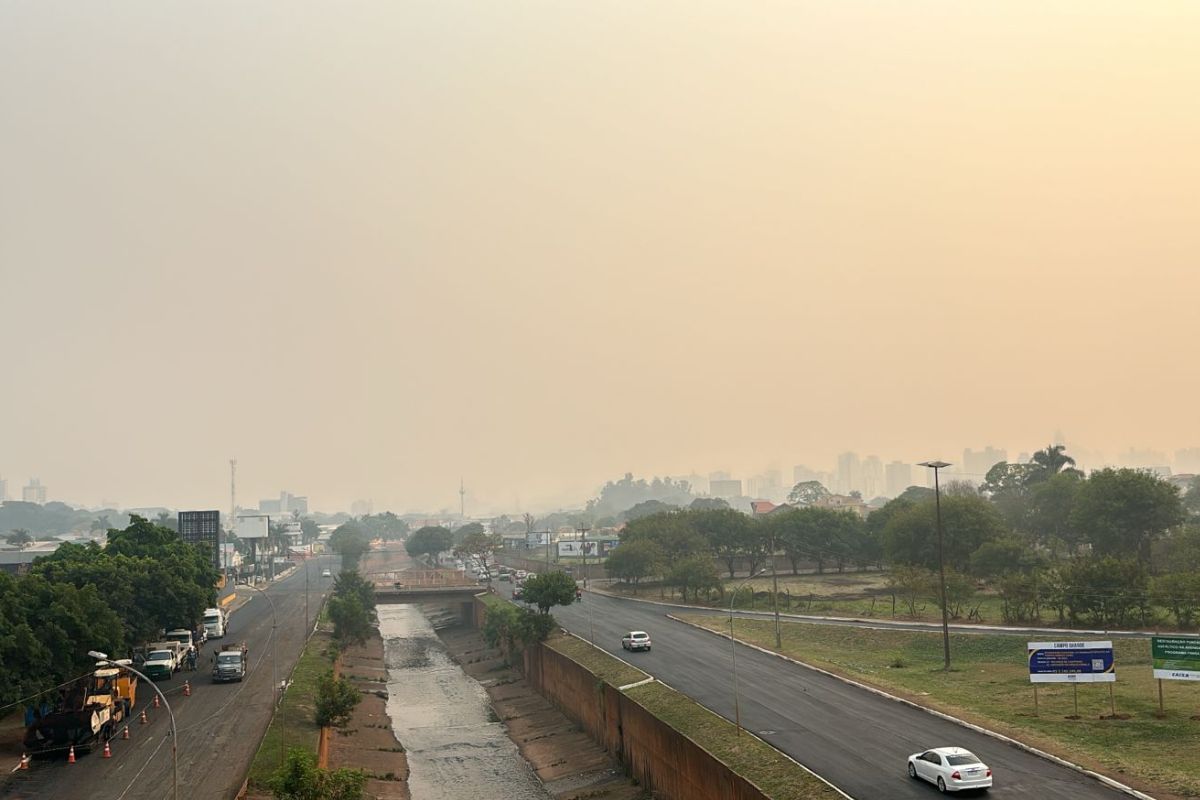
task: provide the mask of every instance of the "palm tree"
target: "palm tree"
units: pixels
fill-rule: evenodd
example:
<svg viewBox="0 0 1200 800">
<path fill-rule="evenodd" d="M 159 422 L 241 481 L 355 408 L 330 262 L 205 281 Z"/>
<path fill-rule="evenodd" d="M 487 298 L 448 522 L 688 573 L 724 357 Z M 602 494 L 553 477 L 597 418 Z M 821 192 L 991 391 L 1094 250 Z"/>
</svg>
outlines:
<svg viewBox="0 0 1200 800">
<path fill-rule="evenodd" d="M 1035 468 L 1034 473 L 1029 476 L 1028 482 L 1036 482 L 1045 480 L 1055 475 L 1068 473 L 1082 475 L 1081 471 L 1075 468 L 1075 459 L 1065 453 L 1065 446 L 1060 444 L 1053 444 L 1033 454 L 1031 461 Z"/>
</svg>

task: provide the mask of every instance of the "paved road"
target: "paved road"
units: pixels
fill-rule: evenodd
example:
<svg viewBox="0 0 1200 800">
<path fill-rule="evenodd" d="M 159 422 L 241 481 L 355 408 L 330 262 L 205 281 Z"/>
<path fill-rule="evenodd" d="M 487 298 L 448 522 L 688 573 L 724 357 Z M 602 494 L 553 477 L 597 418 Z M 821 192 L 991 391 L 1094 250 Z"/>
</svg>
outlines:
<svg viewBox="0 0 1200 800">
<path fill-rule="evenodd" d="M 179 733 L 180 800 L 231 800 L 239 789 L 272 714 L 272 616 L 270 603 L 258 593 L 232 615 L 226 638 L 207 643 L 201 651 L 201 665 L 206 665 L 215 645 L 247 641 L 252 669 L 243 683 L 213 684 L 204 668 L 158 683 L 172 705 Z M 35 760 L 30 771 L 16 773 L 0 790 L 3 800 L 47 799 L 60 800 L 161 800 L 172 796 L 172 762 L 166 709 L 152 709 L 152 692 L 146 687 L 139 687 L 138 708 L 147 708 L 151 723 L 130 725 L 131 739 L 112 741 L 113 759 L 103 760 L 98 750 L 69 765 L 63 759 Z M 329 556 L 308 561 L 309 626 L 305 622 L 306 571 L 304 565 L 265 590 L 275 605 L 278 623 L 277 658 L 280 681 L 291 673 L 320 604 L 321 596 L 331 588 L 332 580 L 320 578 L 322 568 L 329 567 L 336 573 L 338 558 Z M 182 688 L 185 678 L 191 679 L 192 695 L 184 698 Z"/>
<path fill-rule="evenodd" d="M 859 800 L 929 798 L 937 792 L 933 786 L 906 778 L 906 755 L 932 746 L 953 745 L 972 749 L 994 769 L 996 784 L 991 795 L 998 798 L 1036 797 L 1040 800 L 1113 800 L 1125 796 L 1092 779 L 927 713 L 878 696 L 750 648 L 737 645 L 737 670 L 742 724 Z M 622 657 L 728 719 L 734 718 L 730 665 L 730 641 L 665 618 L 670 609 L 587 592 L 582 603 L 553 611 L 564 626 L 617 656 Z M 620 646 L 621 635 L 632 628 L 651 632 L 655 648 L 650 653 L 625 653 Z"/>
</svg>

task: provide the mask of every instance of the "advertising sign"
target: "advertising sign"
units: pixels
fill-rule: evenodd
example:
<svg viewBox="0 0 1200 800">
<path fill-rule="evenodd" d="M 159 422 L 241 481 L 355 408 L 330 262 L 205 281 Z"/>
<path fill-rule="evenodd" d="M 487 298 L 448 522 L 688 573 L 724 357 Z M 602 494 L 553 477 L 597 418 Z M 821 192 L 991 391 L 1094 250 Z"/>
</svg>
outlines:
<svg viewBox="0 0 1200 800">
<path fill-rule="evenodd" d="M 210 556 L 214 569 L 219 571 L 221 567 L 221 561 L 219 549 L 220 535 L 220 511 L 181 511 L 178 515 L 178 529 L 183 541 L 200 546 Z"/>
<path fill-rule="evenodd" d="M 558 555 L 561 557 L 582 557 L 585 553 L 589 556 L 595 555 L 597 551 L 597 543 L 594 541 L 580 542 L 582 541 L 560 541 L 557 543 L 558 549 Z"/>
<path fill-rule="evenodd" d="M 238 516 L 236 524 L 236 534 L 239 539 L 264 539 L 268 537 L 268 517 L 264 515 L 262 516 Z"/>
<path fill-rule="evenodd" d="M 1114 655 L 1111 641 L 1079 641 L 1075 642 L 1028 642 L 1028 657 L 1030 681 L 1034 683 L 1057 682 L 1071 683 L 1094 682 L 1112 682 L 1116 680 Z"/>
<path fill-rule="evenodd" d="M 526 546 L 530 548 L 546 546 L 550 541 L 550 532 L 532 532 L 527 534 L 526 539 Z"/>
<path fill-rule="evenodd" d="M 1200 637 L 1174 637 L 1156 636 L 1151 638 L 1153 673 L 1154 677 L 1160 679 L 1191 680 L 1200 680 Z"/>
</svg>

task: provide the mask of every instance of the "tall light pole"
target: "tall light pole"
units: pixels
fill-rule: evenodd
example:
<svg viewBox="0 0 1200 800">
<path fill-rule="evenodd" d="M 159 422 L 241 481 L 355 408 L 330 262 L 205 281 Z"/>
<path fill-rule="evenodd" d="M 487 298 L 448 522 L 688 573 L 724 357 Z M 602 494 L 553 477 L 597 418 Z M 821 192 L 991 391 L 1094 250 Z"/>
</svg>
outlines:
<svg viewBox="0 0 1200 800">
<path fill-rule="evenodd" d="M 770 537 L 771 547 L 769 555 L 772 580 L 772 597 L 774 617 L 775 646 L 777 651 L 782 651 L 780 614 L 778 604 L 778 587 L 776 566 L 775 562 L 776 548 L 776 540 L 773 532 Z"/>
<path fill-rule="evenodd" d="M 107 654 L 96 651 L 89 651 L 87 655 L 98 660 L 98 666 L 108 666 L 126 670 L 138 676 L 140 680 L 145 681 L 159 696 L 169 715 L 171 730 L 171 746 L 173 769 L 173 800 L 179 800 L 178 764 L 177 737 L 176 724 L 172 709 L 164 694 L 153 681 L 139 671 L 132 667 L 129 659 L 110 660 Z"/>
<path fill-rule="evenodd" d="M 731 668 L 735 713 L 736 736 L 741 734 L 740 717 L 740 708 L 736 669 L 736 639 L 734 635 L 734 626 L 733 607 L 737 593 L 741 587 L 754 578 L 759 576 L 766 572 L 766 567 L 750 575 L 742 581 L 738 585 L 732 592 L 729 611 L 729 623 L 731 647 Z"/>
<path fill-rule="evenodd" d="M 943 642 L 944 648 L 944 670 L 948 672 L 951 668 L 950 643 L 948 625 L 948 614 L 946 590 L 942 520 L 940 508 L 940 487 L 939 470 L 952 465 L 947 462 L 934 460 L 926 462 L 922 462 L 918 465 L 929 468 L 934 469 L 935 481 L 936 525 L 937 529 L 939 578 L 942 615 Z"/>
<path fill-rule="evenodd" d="M 252 585 L 247 586 L 262 595 L 269 603 L 272 615 L 272 673 L 273 705 L 276 701 L 276 693 L 279 687 L 277 668 L 277 647 L 278 637 L 276 608 L 272 599 L 264 590 Z M 280 746 L 280 765 L 284 760 L 284 744 L 286 725 L 281 727 Z"/>
</svg>

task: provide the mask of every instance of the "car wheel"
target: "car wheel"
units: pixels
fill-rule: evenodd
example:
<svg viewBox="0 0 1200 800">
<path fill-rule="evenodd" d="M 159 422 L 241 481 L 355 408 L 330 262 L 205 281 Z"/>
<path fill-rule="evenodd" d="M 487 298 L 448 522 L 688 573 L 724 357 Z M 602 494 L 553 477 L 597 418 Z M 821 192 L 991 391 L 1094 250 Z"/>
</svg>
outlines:
<svg viewBox="0 0 1200 800">
<path fill-rule="evenodd" d="M 937 785 L 939 792 L 944 793 L 947 791 L 945 783 L 942 777 L 939 776 L 937 780 Z"/>
<path fill-rule="evenodd" d="M 648 646 L 644 649 L 648 652 L 651 650 L 651 646 Z"/>
<path fill-rule="evenodd" d="M 917 774 L 915 766 L 912 762 L 909 762 L 907 768 L 909 777 L 914 779 L 917 778 Z"/>
</svg>

